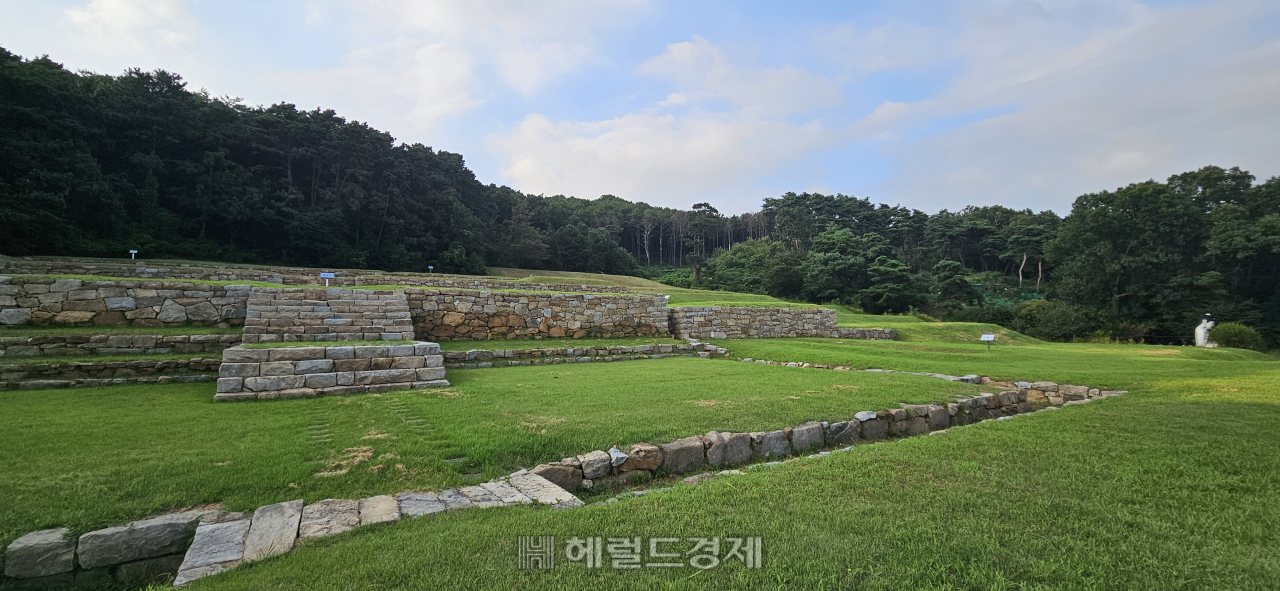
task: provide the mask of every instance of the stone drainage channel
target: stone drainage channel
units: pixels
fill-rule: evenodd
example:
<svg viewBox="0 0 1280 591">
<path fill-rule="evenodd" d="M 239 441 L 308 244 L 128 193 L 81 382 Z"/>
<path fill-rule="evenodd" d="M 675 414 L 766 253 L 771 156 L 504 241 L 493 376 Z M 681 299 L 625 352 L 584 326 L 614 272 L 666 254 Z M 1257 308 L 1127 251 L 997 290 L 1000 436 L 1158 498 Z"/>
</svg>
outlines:
<svg viewBox="0 0 1280 591">
<path fill-rule="evenodd" d="M 307 505 L 298 500 L 260 507 L 251 514 L 219 511 L 192 511 L 167 515 L 71 537 L 66 527 L 28 533 L 7 546 L 0 589 L 111 583 L 139 586 L 171 578 L 177 586 L 230 569 L 236 565 L 287 552 L 306 540 L 344 532 L 362 525 L 385 523 L 451 510 L 537 503 L 559 508 L 581 507 L 584 503 L 570 491 L 580 488 L 622 489 L 663 474 L 676 475 L 711 469 L 682 480 L 686 485 L 741 472 L 727 467 L 761 460 L 747 469 L 765 468 L 783 463 L 783 458 L 809 453 L 810 459 L 850 450 L 858 442 L 878 442 L 893 437 L 945 434 L 949 429 L 990 419 L 1005 420 L 1020 414 L 1048 411 L 1127 393 L 1051 382 L 998 382 L 977 375 L 953 376 L 944 374 L 866 370 L 875 372 L 904 373 L 1002 387 L 1001 393 L 986 393 L 947 404 L 904 405 L 897 409 L 856 412 L 851 419 L 833 422 L 810 421 L 788 429 L 747 433 L 710 432 L 660 445 L 635 443 L 625 452 L 615 447 L 536 466 L 486 483 L 433 493 L 411 492 L 352 500 L 327 499 Z M 849 367 L 740 358 L 744 362 L 852 372 Z M 644 494 L 652 491 L 634 490 L 622 496 Z M 324 425 L 316 425 L 318 437 L 323 437 Z M 592 505 L 618 502 L 618 496 Z"/>
</svg>

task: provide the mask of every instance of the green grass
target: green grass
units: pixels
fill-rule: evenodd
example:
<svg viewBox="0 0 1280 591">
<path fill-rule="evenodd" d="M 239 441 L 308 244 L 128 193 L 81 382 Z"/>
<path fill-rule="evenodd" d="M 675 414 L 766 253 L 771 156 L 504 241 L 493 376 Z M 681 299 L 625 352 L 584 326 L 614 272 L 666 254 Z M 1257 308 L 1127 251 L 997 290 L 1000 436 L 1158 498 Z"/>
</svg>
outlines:
<svg viewBox="0 0 1280 591">
<path fill-rule="evenodd" d="M 56 525 L 84 531 L 175 508 L 217 502 L 237 511 L 287 499 L 353 498 L 414 488 L 430 490 L 480 481 L 569 455 L 640 441 L 664 442 L 714 429 L 734 431 L 784 428 L 808 420 L 847 418 L 859 410 L 893 407 L 902 402 L 944 401 L 979 388 L 926 378 L 809 370 L 723 361 L 678 358 L 646 361 L 449 371 L 450 389 L 344 397 L 214 404 L 212 384 L 148 386 L 0 393 L 0 499 L 0 545 L 26 532 Z M 317 477 L 349 448 L 372 446 L 375 458 L 340 476 Z M 418 428 L 394 409 L 399 400 L 412 416 L 430 423 Z M 328 433 L 329 441 L 316 440 L 312 432 Z M 444 460 L 466 456 L 466 461 L 452 464 Z"/>
<path fill-rule="evenodd" d="M 667 344 L 684 344 L 684 341 L 661 337 L 636 337 L 634 338 L 583 338 L 579 339 L 563 338 L 459 341 L 444 341 L 439 343 L 442 349 L 448 351 L 485 350 L 507 350 L 530 349 L 632 346 Z"/>
<path fill-rule="evenodd" d="M 409 340 L 382 340 L 378 341 L 315 341 L 281 342 L 257 343 L 243 344 L 242 346 L 246 348 L 280 348 L 313 347 L 354 346 L 387 346 L 412 344 L 419 341 Z"/>
<path fill-rule="evenodd" d="M 173 278 L 147 278 L 135 276 L 120 277 L 93 275 L 56 274 L 50 275 L 31 275 L 15 274 L 6 276 L 17 278 L 47 280 L 66 279 L 77 279 L 87 281 L 134 281 L 180 283 L 186 283 L 202 285 L 246 285 L 260 287 L 316 287 L 314 286 L 294 286 L 267 282 L 243 280 L 231 281 L 206 280 Z"/>
<path fill-rule="evenodd" d="M 219 328 L 215 326 L 206 327 L 190 326 L 166 327 L 110 327 L 104 326 L 82 327 L 42 327 L 26 325 L 0 327 L 0 337 L 70 336 L 75 335 L 94 335 L 98 334 L 121 335 L 130 335 L 134 334 L 174 336 L 214 334 L 240 334 L 243 329 L 238 327 Z"/>
<path fill-rule="evenodd" d="M 156 354 L 141 353 L 137 354 L 105 355 L 57 355 L 0 357 L 0 366 L 9 365 L 58 365 L 72 363 L 109 363 L 139 360 L 182 360 L 200 358 L 220 358 L 221 353 L 170 353 Z"/>
<path fill-rule="evenodd" d="M 582 285 L 613 286 L 617 284 L 605 279 L 589 278 L 572 278 L 558 277 L 543 275 L 534 275 L 520 279 L 515 282 L 524 283 L 563 284 Z"/>
</svg>

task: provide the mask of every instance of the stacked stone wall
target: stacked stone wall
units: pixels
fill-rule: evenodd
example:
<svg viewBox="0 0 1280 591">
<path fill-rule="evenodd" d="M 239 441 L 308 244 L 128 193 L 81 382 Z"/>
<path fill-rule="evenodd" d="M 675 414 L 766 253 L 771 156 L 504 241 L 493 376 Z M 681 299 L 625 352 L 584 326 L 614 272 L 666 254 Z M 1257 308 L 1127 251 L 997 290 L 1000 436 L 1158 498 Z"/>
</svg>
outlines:
<svg viewBox="0 0 1280 591">
<path fill-rule="evenodd" d="M 248 300 L 243 339 L 245 343 L 277 342 L 367 340 L 409 340 L 414 338 L 412 324 L 404 293 L 399 290 L 359 290 L 336 288 L 253 288 Z"/>
<path fill-rule="evenodd" d="M 839 336 L 836 311 L 828 309 L 753 308 L 730 307 L 680 307 L 671 309 L 671 332 L 675 337 L 685 339 L 719 339 L 793 337 L 832 337 Z"/>
<path fill-rule="evenodd" d="M 46 277 L 0 277 L 0 324 L 9 325 L 30 324 L 47 324 L 69 326 L 93 325 L 153 327 L 191 325 L 211 325 L 222 322 L 238 325 L 244 317 L 249 287 L 238 285 L 223 286 L 161 281 L 84 281 L 77 279 L 54 279 Z"/>
<path fill-rule="evenodd" d="M 448 386 L 443 360 L 437 343 L 420 342 L 405 345 L 254 348 L 236 347 L 225 350 L 220 368 L 215 401 L 309 397 Z"/>
<path fill-rule="evenodd" d="M 133 360 L 62 363 L 51 361 L 4 365 L 0 365 L 0 390 L 11 389 L 42 389 L 65 388 L 80 386 L 98 386 L 128 383 L 144 376 L 167 378 L 178 378 L 185 374 L 205 372 L 209 375 L 217 371 L 222 361 L 217 358 L 194 358 L 170 360 Z"/>
<path fill-rule="evenodd" d="M 241 342 L 241 334 L 154 335 L 140 334 L 73 334 L 67 335 L 0 337 L 0 359 L 9 360 L 28 357 L 148 354 L 186 353 L 218 353 Z"/>
<path fill-rule="evenodd" d="M 410 288 L 405 290 L 417 338 L 435 340 L 476 340 L 551 337 L 597 337 L 604 338 L 663 335 L 669 334 L 668 312 L 665 295 L 611 295 L 544 293 L 514 293 L 467 290 Z"/>
</svg>

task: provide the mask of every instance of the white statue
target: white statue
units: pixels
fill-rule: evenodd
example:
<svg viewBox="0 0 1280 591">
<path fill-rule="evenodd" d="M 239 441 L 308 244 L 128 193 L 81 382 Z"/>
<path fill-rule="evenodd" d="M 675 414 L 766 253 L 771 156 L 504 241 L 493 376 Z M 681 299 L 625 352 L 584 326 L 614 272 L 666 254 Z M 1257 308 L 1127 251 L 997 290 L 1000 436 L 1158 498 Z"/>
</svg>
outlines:
<svg viewBox="0 0 1280 591">
<path fill-rule="evenodd" d="M 1202 318 L 1200 323 L 1195 329 L 1195 334 L 1196 346 L 1212 348 L 1217 347 L 1217 344 L 1209 340 L 1209 332 L 1216 324 L 1212 315 L 1206 313 Z"/>
</svg>

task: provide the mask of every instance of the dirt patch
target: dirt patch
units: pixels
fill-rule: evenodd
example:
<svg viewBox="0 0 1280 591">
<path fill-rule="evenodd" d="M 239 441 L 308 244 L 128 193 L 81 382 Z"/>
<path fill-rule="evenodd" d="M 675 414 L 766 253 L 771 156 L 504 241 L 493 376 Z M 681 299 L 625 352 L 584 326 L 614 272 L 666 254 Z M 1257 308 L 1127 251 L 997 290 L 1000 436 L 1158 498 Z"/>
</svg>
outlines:
<svg viewBox="0 0 1280 591">
<path fill-rule="evenodd" d="M 394 438 L 394 436 L 389 434 L 385 434 L 379 433 L 375 430 L 372 430 L 360 438 L 362 440 L 381 439 Z"/>
<path fill-rule="evenodd" d="M 444 389 L 430 389 L 421 391 L 422 394 L 433 395 L 443 398 L 452 399 L 462 397 L 463 393 L 454 390 Z"/>
<path fill-rule="evenodd" d="M 366 462 L 372 459 L 374 455 L 374 447 L 356 447 L 354 448 L 346 448 L 341 455 L 330 458 L 326 463 L 326 470 L 316 473 L 315 476 L 322 477 L 344 475 L 353 467 Z"/>
</svg>

